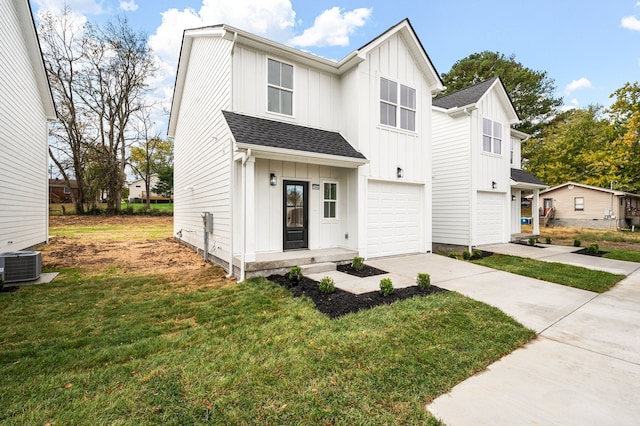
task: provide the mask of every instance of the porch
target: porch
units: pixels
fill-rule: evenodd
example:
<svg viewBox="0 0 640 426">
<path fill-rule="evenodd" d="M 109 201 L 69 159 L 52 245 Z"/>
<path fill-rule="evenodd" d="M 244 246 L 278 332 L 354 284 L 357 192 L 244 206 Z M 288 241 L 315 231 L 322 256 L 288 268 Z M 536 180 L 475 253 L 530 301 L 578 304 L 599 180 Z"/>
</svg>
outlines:
<svg viewBox="0 0 640 426">
<path fill-rule="evenodd" d="M 245 274 L 246 278 L 258 276 L 267 276 L 273 274 L 280 274 L 288 272 L 291 267 L 296 266 L 311 268 L 315 265 L 314 272 L 318 272 L 335 269 L 335 265 L 340 264 L 350 263 L 355 256 L 358 256 L 358 251 L 341 248 L 330 248 L 326 249 L 293 250 L 281 252 L 256 254 L 254 261 L 247 261 L 245 265 Z M 234 267 L 239 270 L 241 266 L 241 260 L 240 256 L 234 256 Z"/>
</svg>

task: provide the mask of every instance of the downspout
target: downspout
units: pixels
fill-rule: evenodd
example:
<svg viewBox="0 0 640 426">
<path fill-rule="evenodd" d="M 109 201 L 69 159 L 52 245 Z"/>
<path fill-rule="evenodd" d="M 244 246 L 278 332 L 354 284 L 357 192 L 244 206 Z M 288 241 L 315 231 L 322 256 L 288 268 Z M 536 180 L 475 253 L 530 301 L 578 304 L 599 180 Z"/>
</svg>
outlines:
<svg viewBox="0 0 640 426">
<path fill-rule="evenodd" d="M 230 169 L 229 190 L 230 227 L 229 262 L 228 274 L 227 274 L 226 278 L 232 278 L 234 275 L 234 266 L 233 262 L 234 258 L 234 208 L 233 210 L 234 202 L 234 196 L 235 192 L 234 190 L 235 176 L 233 138 L 230 136 L 229 151 L 229 165 Z M 237 36 L 237 32 L 235 32 L 230 53 L 231 59 L 230 68 L 231 66 L 230 81 L 231 90 L 230 99 L 231 110 L 233 110 L 233 58 Z"/>
<path fill-rule="evenodd" d="M 251 149 L 249 148 L 244 154 L 242 160 L 242 195 L 242 205 L 241 209 L 242 221 L 241 253 L 241 266 L 239 282 L 245 281 L 246 261 L 245 257 L 246 247 L 246 196 L 247 198 L 246 189 L 247 188 L 246 181 L 246 162 L 251 156 Z"/>
<path fill-rule="evenodd" d="M 470 139 L 472 142 L 470 147 L 469 156 L 470 162 L 469 166 L 470 172 L 469 204 L 469 239 L 468 250 L 471 255 L 473 248 L 473 222 L 475 211 L 474 204 L 475 206 L 473 194 L 474 195 L 474 166 L 474 147 L 476 144 L 472 137 L 471 139 L 473 127 L 473 114 L 465 108 L 465 112 L 469 115 L 470 119 L 469 123 Z"/>
</svg>

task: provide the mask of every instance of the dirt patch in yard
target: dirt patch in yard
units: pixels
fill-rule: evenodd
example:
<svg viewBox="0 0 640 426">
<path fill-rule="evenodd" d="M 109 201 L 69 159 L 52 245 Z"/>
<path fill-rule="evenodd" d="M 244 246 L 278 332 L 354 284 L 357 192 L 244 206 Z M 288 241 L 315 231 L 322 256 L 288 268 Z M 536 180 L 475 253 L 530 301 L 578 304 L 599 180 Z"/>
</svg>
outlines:
<svg viewBox="0 0 640 426">
<path fill-rule="evenodd" d="M 225 273 L 222 269 L 204 261 L 194 250 L 179 243 L 172 235 L 172 217 L 118 216 L 58 216 L 50 218 L 50 228 L 72 229 L 74 227 L 108 228 L 108 231 L 82 234 L 82 230 L 77 236 L 60 236 L 52 235 L 48 244 L 40 245 L 37 249 L 43 254 L 43 266 L 49 270 L 56 271 L 69 268 L 77 268 L 88 276 L 102 274 L 107 270 L 115 271 L 114 274 L 128 274 L 163 275 L 169 278 L 171 282 L 186 284 L 195 283 L 198 287 L 236 282 L 225 278 Z M 145 227 L 153 228 L 155 233 L 161 235 L 157 238 L 144 238 L 139 230 Z M 136 238 L 131 238 L 132 233 L 137 233 Z"/>
</svg>

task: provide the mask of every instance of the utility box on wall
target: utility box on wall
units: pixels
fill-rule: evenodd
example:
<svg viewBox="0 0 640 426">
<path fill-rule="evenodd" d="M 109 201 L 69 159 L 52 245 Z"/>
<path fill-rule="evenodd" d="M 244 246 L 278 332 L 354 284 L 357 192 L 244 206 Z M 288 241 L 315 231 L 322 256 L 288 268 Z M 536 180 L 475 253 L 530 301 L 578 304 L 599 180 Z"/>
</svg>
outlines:
<svg viewBox="0 0 640 426">
<path fill-rule="evenodd" d="M 204 226 L 204 229 L 206 233 L 213 233 L 213 214 L 209 212 L 203 212 L 202 214 L 202 218 Z"/>
</svg>

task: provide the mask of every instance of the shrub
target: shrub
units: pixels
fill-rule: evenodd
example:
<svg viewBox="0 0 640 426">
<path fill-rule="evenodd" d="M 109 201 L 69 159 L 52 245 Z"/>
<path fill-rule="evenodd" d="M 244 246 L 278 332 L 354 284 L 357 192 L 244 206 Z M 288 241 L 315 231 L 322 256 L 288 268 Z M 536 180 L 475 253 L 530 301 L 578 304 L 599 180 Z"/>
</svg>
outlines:
<svg viewBox="0 0 640 426">
<path fill-rule="evenodd" d="M 471 255 L 470 260 L 473 260 L 480 259 L 483 257 L 482 250 L 478 249 L 474 249 Z"/>
<path fill-rule="evenodd" d="M 552 244 L 552 238 L 550 237 L 546 237 L 545 240 L 546 244 Z"/>
<path fill-rule="evenodd" d="M 4 280 L 2 276 L 0 276 L 0 289 L 1 291 L 4 287 Z"/>
<path fill-rule="evenodd" d="M 361 271 L 364 267 L 364 258 L 356 256 L 356 257 L 353 258 L 352 263 L 352 267 L 357 271 Z"/>
<path fill-rule="evenodd" d="M 321 292 L 327 294 L 333 293 L 335 290 L 335 285 L 334 281 L 331 277 L 327 276 L 324 276 L 318 284 L 318 287 Z"/>
<path fill-rule="evenodd" d="M 417 284 L 419 288 L 423 289 L 427 289 L 431 285 L 430 276 L 428 273 L 418 273 L 417 278 Z"/>
<path fill-rule="evenodd" d="M 534 237 L 532 237 L 528 239 L 528 242 L 530 246 L 534 246 L 536 243 L 536 238 Z"/>
<path fill-rule="evenodd" d="M 383 296 L 387 296 L 391 295 L 394 291 L 394 289 L 392 281 L 390 278 L 382 278 L 380 281 L 380 291 Z"/>
<path fill-rule="evenodd" d="M 464 260 L 470 260 L 471 256 L 471 254 L 468 250 L 464 250 L 462 256 Z"/>
<path fill-rule="evenodd" d="M 301 280 L 303 275 L 302 274 L 301 268 L 298 266 L 293 266 L 290 270 L 288 276 L 289 279 L 293 281 L 299 281 Z"/>
<path fill-rule="evenodd" d="M 453 252 L 449 253 L 448 257 L 455 259 L 458 259 L 459 257 L 459 256 L 456 252 Z"/>
<path fill-rule="evenodd" d="M 594 244 L 596 243 L 592 244 L 587 248 L 587 253 L 593 255 L 598 254 L 600 250 L 598 244 Z"/>
<path fill-rule="evenodd" d="M 581 245 L 581 241 L 577 239 L 574 239 L 573 246 L 576 247 L 580 247 Z"/>
</svg>

